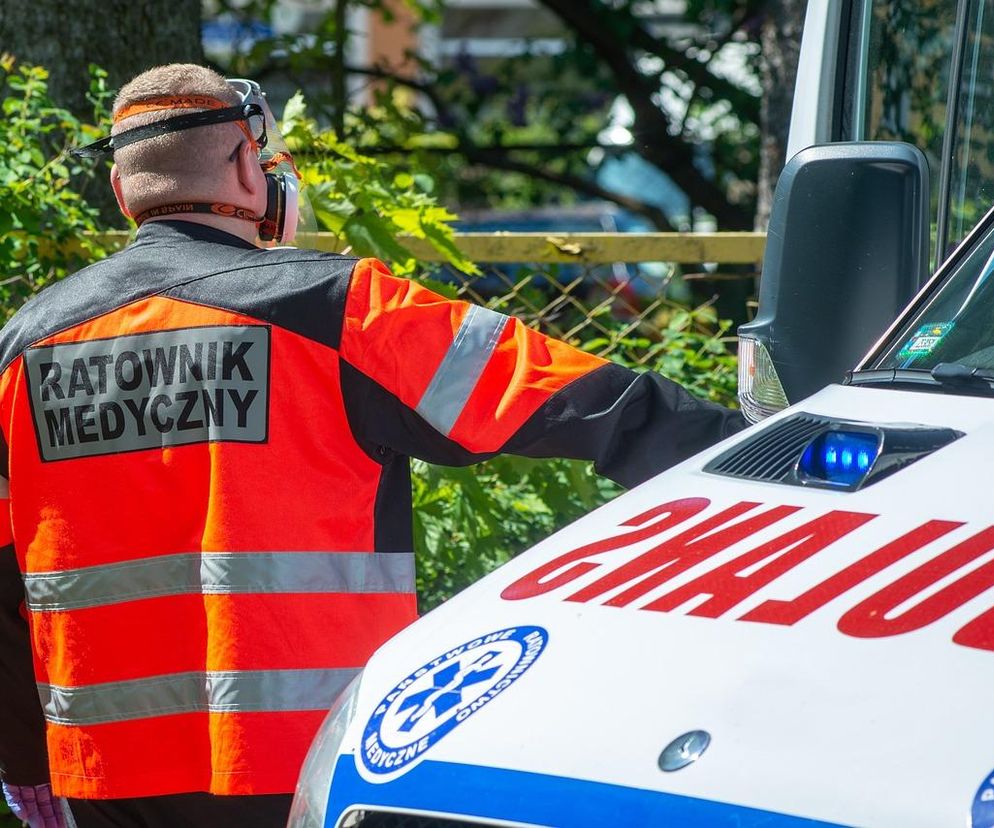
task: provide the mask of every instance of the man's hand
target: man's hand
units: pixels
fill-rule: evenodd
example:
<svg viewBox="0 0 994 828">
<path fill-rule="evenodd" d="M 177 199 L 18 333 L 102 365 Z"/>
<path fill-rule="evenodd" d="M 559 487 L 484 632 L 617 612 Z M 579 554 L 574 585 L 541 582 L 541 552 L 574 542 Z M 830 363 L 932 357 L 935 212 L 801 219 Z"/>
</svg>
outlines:
<svg viewBox="0 0 994 828">
<path fill-rule="evenodd" d="M 53 795 L 50 784 L 35 786 L 19 786 L 6 783 L 2 786 L 5 799 L 13 814 L 31 828 L 72 828 L 71 819 L 66 820 L 65 802 Z"/>
</svg>

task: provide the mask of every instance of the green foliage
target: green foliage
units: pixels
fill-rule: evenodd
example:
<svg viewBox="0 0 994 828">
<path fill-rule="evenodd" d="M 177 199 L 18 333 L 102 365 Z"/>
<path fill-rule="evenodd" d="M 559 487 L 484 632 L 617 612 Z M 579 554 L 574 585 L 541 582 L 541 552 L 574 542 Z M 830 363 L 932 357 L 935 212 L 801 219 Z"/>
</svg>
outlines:
<svg viewBox="0 0 994 828">
<path fill-rule="evenodd" d="M 652 370 L 678 382 L 697 396 L 731 407 L 737 405 L 737 360 L 729 348 L 736 338 L 730 333 L 731 321 L 718 319 L 713 306 L 707 304 L 693 309 L 673 305 L 654 319 L 654 337 L 624 337 L 616 342 L 627 352 L 644 351 L 637 365 Z M 595 339 L 584 344 L 585 350 L 597 350 L 605 340 Z M 613 355 L 615 361 L 626 364 L 625 358 Z"/>
<path fill-rule="evenodd" d="M 17 65 L 11 57 L 0 57 L 0 93 L 2 112 L 0 119 L 0 247 L 0 321 L 5 320 L 35 291 L 105 254 L 103 250 L 83 233 L 96 230 L 97 213 L 69 183 L 89 174 L 68 156 L 66 147 L 86 141 L 92 133 L 69 112 L 54 105 L 47 93 L 47 71 L 39 66 Z M 102 75 L 94 73 L 91 99 L 98 104 L 103 96 Z"/>
<path fill-rule="evenodd" d="M 414 526 L 418 568 L 419 607 L 425 612 L 501 565 L 521 551 L 616 495 L 620 489 L 610 481 L 596 476 L 589 463 L 563 460 L 540 460 L 503 456 L 471 468 L 442 468 L 416 461 L 413 465 Z"/>
<path fill-rule="evenodd" d="M 320 229 L 335 233 L 346 240 L 356 254 L 375 256 L 390 262 L 397 274 L 413 274 L 416 266 L 416 256 L 398 240 L 398 236 L 407 235 L 427 242 L 444 256 L 447 262 L 465 273 L 478 273 L 476 266 L 462 255 L 455 244 L 450 222 L 457 217 L 439 204 L 433 195 L 435 187 L 432 177 L 416 170 L 400 171 L 378 159 L 360 154 L 329 130 L 320 131 L 314 120 L 308 117 L 302 94 L 298 92 L 289 100 L 283 114 L 282 130 L 290 150 L 310 161 L 302 168 L 303 182 Z"/>
</svg>

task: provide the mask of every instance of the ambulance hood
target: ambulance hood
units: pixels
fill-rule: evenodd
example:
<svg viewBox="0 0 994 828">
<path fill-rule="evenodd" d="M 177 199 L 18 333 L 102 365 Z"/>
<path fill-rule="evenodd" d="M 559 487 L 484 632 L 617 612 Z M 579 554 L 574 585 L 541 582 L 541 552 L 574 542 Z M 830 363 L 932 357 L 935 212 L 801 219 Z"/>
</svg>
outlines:
<svg viewBox="0 0 994 828">
<path fill-rule="evenodd" d="M 802 826 L 837 825 L 957 826 L 994 804 L 994 611 L 994 401 L 981 398 L 835 386 L 630 491 L 531 549 L 428 615 L 384 646 L 366 668 L 331 799 L 351 796 L 397 808 L 467 814 L 514 824 Z M 952 428 L 965 436 L 861 491 L 849 493 L 731 478 L 702 471 L 712 458 L 798 411 L 831 418 Z"/>
</svg>

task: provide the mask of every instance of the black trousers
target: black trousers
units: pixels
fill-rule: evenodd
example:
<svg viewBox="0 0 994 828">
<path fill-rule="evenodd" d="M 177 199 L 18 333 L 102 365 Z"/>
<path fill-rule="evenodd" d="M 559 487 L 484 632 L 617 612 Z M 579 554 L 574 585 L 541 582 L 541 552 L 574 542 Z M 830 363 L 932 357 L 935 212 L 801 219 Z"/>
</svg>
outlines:
<svg viewBox="0 0 994 828">
<path fill-rule="evenodd" d="M 105 800 L 91 800 L 69 799 L 69 806 L 78 828 L 201 828 L 285 828 L 293 796 L 289 794 L 238 796 L 217 796 L 205 793 L 189 793 L 152 797 Z"/>
</svg>

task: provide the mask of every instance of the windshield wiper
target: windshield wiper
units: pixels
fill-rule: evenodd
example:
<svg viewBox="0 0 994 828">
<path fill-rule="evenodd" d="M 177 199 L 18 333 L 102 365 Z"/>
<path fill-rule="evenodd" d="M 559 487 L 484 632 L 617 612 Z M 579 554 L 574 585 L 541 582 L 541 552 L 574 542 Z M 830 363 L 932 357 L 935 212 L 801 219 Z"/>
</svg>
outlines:
<svg viewBox="0 0 994 828">
<path fill-rule="evenodd" d="M 983 372 L 980 368 L 964 365 L 960 363 L 938 363 L 930 372 L 931 377 L 937 382 L 943 385 L 973 390 L 979 390 L 994 393 L 994 376 Z"/>
<path fill-rule="evenodd" d="M 886 385 L 925 386 L 930 389 L 946 391 L 950 393 L 968 393 L 994 396 L 994 374 L 985 373 L 982 369 L 957 363 L 940 363 L 930 370 L 902 368 L 854 371 L 847 377 L 846 384 L 857 385 Z"/>
</svg>

